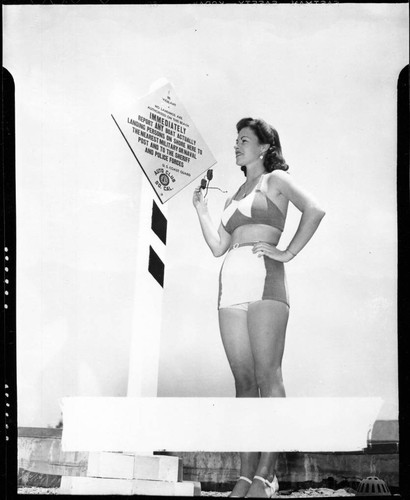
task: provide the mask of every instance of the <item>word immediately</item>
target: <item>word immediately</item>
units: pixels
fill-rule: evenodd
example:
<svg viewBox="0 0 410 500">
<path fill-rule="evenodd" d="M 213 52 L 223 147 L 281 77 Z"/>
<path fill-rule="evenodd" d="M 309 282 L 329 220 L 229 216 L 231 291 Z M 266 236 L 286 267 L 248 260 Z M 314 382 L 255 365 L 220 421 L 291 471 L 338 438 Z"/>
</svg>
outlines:
<svg viewBox="0 0 410 500">
<path fill-rule="evenodd" d="M 150 118 L 161 125 L 167 127 L 171 129 L 175 129 L 177 131 L 183 133 L 181 134 L 185 134 L 186 130 L 186 128 L 165 118 L 161 117 L 157 115 L 152 112 L 150 112 Z"/>
</svg>

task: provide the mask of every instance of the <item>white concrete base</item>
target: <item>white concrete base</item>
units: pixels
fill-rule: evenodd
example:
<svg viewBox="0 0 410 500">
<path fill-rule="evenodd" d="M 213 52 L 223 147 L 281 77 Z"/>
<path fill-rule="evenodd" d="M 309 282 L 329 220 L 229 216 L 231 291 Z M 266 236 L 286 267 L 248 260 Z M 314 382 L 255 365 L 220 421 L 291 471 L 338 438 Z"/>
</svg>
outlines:
<svg viewBox="0 0 410 500">
<path fill-rule="evenodd" d="M 95 397 L 63 398 L 63 415 L 64 425 L 61 448 L 65 451 L 133 451 L 145 450 L 172 451 L 178 450 L 191 451 L 314 451 L 318 452 L 355 451 L 365 448 L 369 434 L 378 414 L 383 400 L 379 398 L 204 398 L 141 397 L 111 398 Z M 263 432 L 254 431 L 263 428 Z"/>
<path fill-rule="evenodd" d="M 201 489 L 199 482 L 171 482 L 161 481 L 139 480 L 118 479 L 85 477 L 63 476 L 61 482 L 59 494 L 84 495 L 145 495 L 168 496 L 200 496 Z"/>
<path fill-rule="evenodd" d="M 88 461 L 87 474 L 88 477 L 127 479 L 135 479 L 160 481 L 177 482 L 182 474 L 182 462 L 178 457 L 168 456 L 140 456 L 136 454 L 126 453 L 100 452 L 90 452 Z"/>
</svg>

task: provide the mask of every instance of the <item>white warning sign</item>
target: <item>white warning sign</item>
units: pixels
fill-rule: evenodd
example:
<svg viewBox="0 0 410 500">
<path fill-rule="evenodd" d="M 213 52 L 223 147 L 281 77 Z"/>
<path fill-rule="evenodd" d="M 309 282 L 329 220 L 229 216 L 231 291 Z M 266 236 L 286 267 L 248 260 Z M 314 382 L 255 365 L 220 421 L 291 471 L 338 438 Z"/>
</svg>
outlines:
<svg viewBox="0 0 410 500">
<path fill-rule="evenodd" d="M 215 159 L 184 107 L 177 97 L 172 85 L 169 83 L 140 99 L 128 110 L 117 112 L 111 115 L 162 203 L 166 202 L 216 163 Z"/>
</svg>

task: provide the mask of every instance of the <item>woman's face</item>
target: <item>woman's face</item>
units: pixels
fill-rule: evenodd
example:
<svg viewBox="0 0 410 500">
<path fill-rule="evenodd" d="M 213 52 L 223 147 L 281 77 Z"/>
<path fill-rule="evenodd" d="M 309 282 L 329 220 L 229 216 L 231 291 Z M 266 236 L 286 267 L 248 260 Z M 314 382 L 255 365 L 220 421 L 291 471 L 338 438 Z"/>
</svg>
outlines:
<svg viewBox="0 0 410 500">
<path fill-rule="evenodd" d="M 235 146 L 236 164 L 240 166 L 246 166 L 259 160 L 260 160 L 260 156 L 263 152 L 263 148 L 258 139 L 256 135 L 251 128 L 245 127 L 239 131 Z"/>
</svg>

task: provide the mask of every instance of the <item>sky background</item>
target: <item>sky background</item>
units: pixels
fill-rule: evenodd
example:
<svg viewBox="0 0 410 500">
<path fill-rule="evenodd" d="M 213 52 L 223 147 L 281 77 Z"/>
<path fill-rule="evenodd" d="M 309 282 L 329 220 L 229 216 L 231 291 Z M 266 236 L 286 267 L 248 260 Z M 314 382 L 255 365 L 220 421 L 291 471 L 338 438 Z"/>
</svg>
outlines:
<svg viewBox="0 0 410 500">
<path fill-rule="evenodd" d="M 382 396 L 385 402 L 379 418 L 397 418 L 396 173 L 396 87 L 399 73 L 408 62 L 408 5 L 404 4 L 251 5 L 103 5 L 3 6 L 3 65 L 14 77 L 16 90 L 17 300 L 19 425 L 54 426 L 59 418 L 58 398 L 68 395 L 124 396 L 127 390 L 128 356 L 134 309 L 138 208 L 139 168 L 111 119 L 116 109 L 130 106 L 160 78 L 168 79 L 216 158 L 213 184 L 233 193 L 245 179 L 234 161 L 235 123 L 244 116 L 262 117 L 277 128 L 292 177 L 320 201 L 327 214 L 313 239 L 287 267 L 291 305 L 283 367 L 288 397 Z M 219 336 L 217 317 L 217 285 L 222 258 L 214 258 L 203 240 L 191 199 L 195 181 L 166 204 L 168 228 L 158 391 L 158 396 L 234 396 L 234 384 Z M 209 192 L 209 210 L 217 225 L 227 195 L 215 190 Z M 297 227 L 300 214 L 291 206 L 280 247 L 285 248 Z"/>
</svg>

